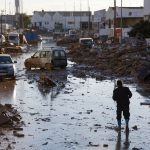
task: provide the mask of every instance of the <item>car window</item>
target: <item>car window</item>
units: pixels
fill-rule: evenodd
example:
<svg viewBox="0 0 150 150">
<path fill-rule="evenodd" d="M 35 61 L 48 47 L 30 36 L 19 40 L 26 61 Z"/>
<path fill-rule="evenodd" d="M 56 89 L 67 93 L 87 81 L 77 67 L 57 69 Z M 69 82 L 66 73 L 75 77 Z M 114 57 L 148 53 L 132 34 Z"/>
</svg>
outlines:
<svg viewBox="0 0 150 150">
<path fill-rule="evenodd" d="M 55 58 L 59 57 L 59 51 L 54 51 L 53 55 Z"/>
<path fill-rule="evenodd" d="M 87 39 L 88 40 L 81 40 L 81 43 L 86 44 L 92 44 L 92 41 Z"/>
<path fill-rule="evenodd" d="M 9 64 L 13 63 L 11 58 L 8 56 L 0 56 L 0 64 Z"/>
<path fill-rule="evenodd" d="M 46 51 L 46 57 L 51 57 L 51 52 L 49 51 L 50 52 Z"/>
<path fill-rule="evenodd" d="M 43 58 L 47 57 L 46 56 L 46 52 L 44 51 L 40 53 L 40 57 Z"/>
<path fill-rule="evenodd" d="M 39 54 L 41 53 L 37 52 L 32 56 L 35 57 L 39 57 L 41 55 Z"/>
<path fill-rule="evenodd" d="M 18 40 L 18 37 L 16 36 L 9 36 L 9 40 Z"/>
<path fill-rule="evenodd" d="M 64 51 L 60 51 L 60 55 L 61 57 L 65 57 L 66 56 Z"/>
</svg>

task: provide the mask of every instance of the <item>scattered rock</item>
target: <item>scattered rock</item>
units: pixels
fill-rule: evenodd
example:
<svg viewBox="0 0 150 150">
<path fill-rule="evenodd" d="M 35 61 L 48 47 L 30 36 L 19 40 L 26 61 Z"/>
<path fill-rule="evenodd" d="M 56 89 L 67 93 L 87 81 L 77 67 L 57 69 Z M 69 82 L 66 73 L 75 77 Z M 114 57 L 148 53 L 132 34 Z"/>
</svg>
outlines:
<svg viewBox="0 0 150 150">
<path fill-rule="evenodd" d="M 89 142 L 88 146 L 93 147 L 99 147 L 99 144 L 94 144 L 91 142 Z"/>
<path fill-rule="evenodd" d="M 132 148 L 132 150 L 141 150 L 138 148 Z"/>
<path fill-rule="evenodd" d="M 16 132 L 18 131 L 13 131 L 13 135 L 17 137 L 24 137 L 24 134 L 20 133 Z"/>
<path fill-rule="evenodd" d="M 43 145 L 47 145 L 49 143 L 47 142 L 45 143 L 41 144 Z"/>
<path fill-rule="evenodd" d="M 134 130 L 138 130 L 137 126 L 136 125 L 132 127 Z"/>
<path fill-rule="evenodd" d="M 108 144 L 103 144 L 103 147 L 108 147 Z"/>
</svg>

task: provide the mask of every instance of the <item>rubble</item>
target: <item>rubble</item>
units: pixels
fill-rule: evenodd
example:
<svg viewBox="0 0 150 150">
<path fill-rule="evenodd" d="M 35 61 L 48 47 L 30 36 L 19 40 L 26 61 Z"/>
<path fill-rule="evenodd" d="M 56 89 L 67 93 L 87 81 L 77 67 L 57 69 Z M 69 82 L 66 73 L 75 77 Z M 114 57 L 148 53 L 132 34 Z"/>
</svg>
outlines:
<svg viewBox="0 0 150 150">
<path fill-rule="evenodd" d="M 119 76 L 134 77 L 142 81 L 149 81 L 150 72 L 149 71 L 150 53 L 146 51 L 146 46 L 134 47 L 132 45 L 128 44 L 121 46 L 118 44 L 111 45 L 105 49 L 106 50 L 97 48 L 91 49 L 81 49 L 77 43 L 70 46 L 70 49 L 68 56 L 69 55 L 71 56 L 72 60 L 78 63 L 82 63 L 87 64 L 91 66 L 93 66 L 97 69 L 101 70 L 101 72 L 106 73 L 113 75 L 112 74 Z M 145 69 L 144 73 L 140 71 L 142 71 L 142 69 Z"/>
<path fill-rule="evenodd" d="M 7 125 L 5 124 L 9 125 L 13 125 L 12 126 L 21 120 L 21 116 L 18 114 L 17 110 L 14 109 L 11 104 L 6 104 L 4 105 L 0 104 L 0 126 L 4 125 L 3 124 Z"/>
<path fill-rule="evenodd" d="M 22 131 L 23 131 L 23 128 L 20 127 L 23 125 L 23 122 L 21 122 L 21 117 L 17 110 L 10 104 L 6 104 L 4 105 L 0 104 L 0 125 L 1 129 L 3 129 L 7 128 L 13 130 L 13 132 Z M 0 133 L 2 136 L 3 134 L 3 132 Z M 21 133 L 20 134 L 22 137 Z"/>
<path fill-rule="evenodd" d="M 53 87 L 56 86 L 56 83 L 53 81 L 47 76 L 45 76 L 47 75 L 43 73 L 42 75 L 41 73 L 40 79 L 38 81 L 39 84 L 42 85 L 49 86 Z"/>
</svg>

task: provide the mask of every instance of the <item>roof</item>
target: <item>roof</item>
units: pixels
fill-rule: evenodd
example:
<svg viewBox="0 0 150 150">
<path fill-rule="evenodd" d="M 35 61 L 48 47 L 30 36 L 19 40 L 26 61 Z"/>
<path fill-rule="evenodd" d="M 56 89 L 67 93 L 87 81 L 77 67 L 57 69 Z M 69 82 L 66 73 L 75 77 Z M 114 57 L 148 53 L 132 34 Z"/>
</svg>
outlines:
<svg viewBox="0 0 150 150">
<path fill-rule="evenodd" d="M 123 10 L 124 9 L 144 9 L 144 7 L 140 6 L 142 7 L 122 7 Z M 114 9 L 114 7 L 109 7 L 108 10 L 109 8 Z M 121 8 L 121 7 L 116 6 L 116 8 Z"/>
<path fill-rule="evenodd" d="M 87 16 L 92 14 L 91 11 L 34 11 L 34 13 L 38 13 L 40 16 L 44 16 L 46 13 L 52 16 L 56 13 L 59 13 L 63 15 L 64 16 L 71 16 L 69 15 L 76 16 L 82 16 L 86 14 Z"/>
</svg>

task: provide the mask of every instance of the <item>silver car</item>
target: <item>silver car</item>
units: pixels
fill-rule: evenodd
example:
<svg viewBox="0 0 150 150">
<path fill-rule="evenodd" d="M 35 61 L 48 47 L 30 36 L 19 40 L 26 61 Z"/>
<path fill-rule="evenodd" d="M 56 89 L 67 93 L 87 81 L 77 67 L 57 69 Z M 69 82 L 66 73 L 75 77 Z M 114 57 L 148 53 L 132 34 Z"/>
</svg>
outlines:
<svg viewBox="0 0 150 150">
<path fill-rule="evenodd" d="M 46 50 L 47 49 L 45 49 L 38 51 L 32 56 L 31 57 L 26 59 L 24 63 L 25 67 L 29 70 L 32 68 L 42 68 L 40 69 L 44 68 L 48 70 L 50 70 L 54 68 L 54 67 L 58 67 L 65 68 L 67 65 L 67 58 L 65 50 L 62 48 L 56 47 L 52 47 Z"/>
<path fill-rule="evenodd" d="M 15 72 L 16 68 L 15 70 L 15 64 L 13 64 L 17 62 L 15 60 L 13 63 L 11 56 L 7 54 L 0 54 L 0 78 L 10 78 L 15 79 L 15 74 L 16 70 Z"/>
</svg>

